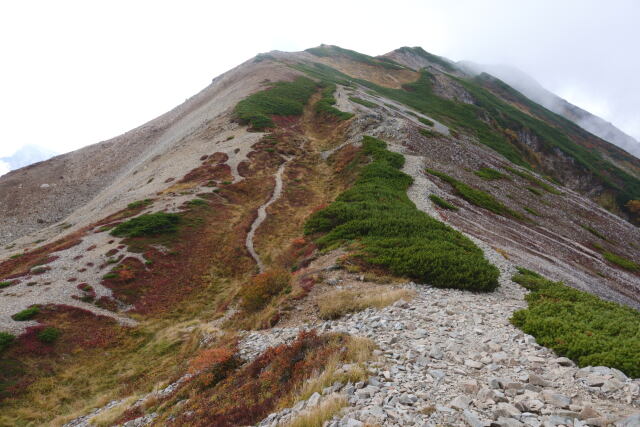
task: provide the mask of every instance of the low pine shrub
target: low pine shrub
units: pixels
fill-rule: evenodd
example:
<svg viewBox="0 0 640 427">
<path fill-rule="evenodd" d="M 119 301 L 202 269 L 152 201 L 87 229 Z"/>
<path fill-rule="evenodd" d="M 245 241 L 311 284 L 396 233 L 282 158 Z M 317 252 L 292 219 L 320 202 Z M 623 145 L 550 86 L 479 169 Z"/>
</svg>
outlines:
<svg viewBox="0 0 640 427">
<path fill-rule="evenodd" d="M 9 333 L 4 332 L 0 332 L 0 352 L 1 352 L 11 345 L 15 339 L 15 336 Z"/>
<path fill-rule="evenodd" d="M 29 320 L 36 316 L 39 312 L 40 310 L 38 306 L 32 306 L 17 313 L 12 316 L 12 319 L 16 321 L 24 321 Z"/>
<path fill-rule="evenodd" d="M 422 123 L 428 126 L 434 126 L 435 124 L 434 122 L 426 118 L 422 117 L 418 117 L 418 120 Z"/>
<path fill-rule="evenodd" d="M 375 103 L 356 97 L 349 97 L 349 100 L 356 103 L 364 106 L 370 108 L 376 108 L 378 105 Z"/>
<path fill-rule="evenodd" d="M 538 343 L 552 349 L 557 353 L 573 360 L 580 366 L 606 366 L 616 368 L 631 377 L 640 377 L 640 312 L 628 307 L 602 300 L 595 296 L 549 280 L 536 273 L 521 268 L 519 273 L 514 276 L 513 280 L 531 291 L 526 297 L 528 308 L 516 311 L 511 319 L 512 323 L 526 333 L 534 336 Z"/>
<path fill-rule="evenodd" d="M 447 182 L 452 185 L 457 194 L 469 202 L 475 205 L 486 209 L 499 215 L 508 216 L 518 219 L 525 219 L 521 214 L 510 209 L 496 199 L 490 194 L 478 189 L 473 188 L 457 180 L 452 177 L 441 172 L 430 169 L 426 169 L 427 172 Z"/>
<path fill-rule="evenodd" d="M 56 341 L 59 337 L 61 333 L 57 328 L 51 327 L 47 327 L 37 334 L 38 340 L 46 344 L 50 344 Z"/>
<path fill-rule="evenodd" d="M 275 297 L 286 292 L 290 292 L 291 288 L 290 284 L 291 276 L 289 272 L 283 269 L 273 269 L 257 275 L 253 277 L 251 281 L 241 292 L 241 307 L 250 312 L 258 311 L 267 306 L 270 301 Z"/>
<path fill-rule="evenodd" d="M 363 151 L 372 158 L 372 162 L 363 168 L 358 178 L 352 187 L 340 195 L 330 206 L 313 214 L 305 224 L 305 234 L 324 234 L 316 238 L 316 243 L 322 248 L 330 248 L 356 241 L 360 244 L 364 261 L 387 268 L 394 274 L 408 277 L 437 286 L 482 291 L 491 291 L 497 287 L 498 270 L 485 259 L 481 250 L 459 232 L 417 209 L 407 196 L 406 192 L 413 179 L 399 170 L 404 164 L 404 156 L 386 150 L 385 142 L 365 135 L 363 139 Z"/>
<path fill-rule="evenodd" d="M 122 223 L 115 227 L 111 232 L 111 235 L 123 237 L 135 237 L 171 233 L 177 231 L 178 226 L 180 219 L 179 215 L 170 213 L 160 212 L 150 214 L 144 214 Z"/>
<path fill-rule="evenodd" d="M 316 89 L 317 85 L 313 80 L 304 77 L 300 77 L 292 82 L 277 82 L 270 88 L 251 95 L 238 103 L 235 108 L 235 114 L 242 123 L 246 123 L 250 125 L 252 129 L 260 131 L 275 126 L 270 115 L 293 116 L 297 116 L 302 114 L 304 106 Z"/>
<path fill-rule="evenodd" d="M 13 284 L 15 282 L 11 281 L 0 281 L 0 289 L 3 288 L 7 287 Z"/>
<path fill-rule="evenodd" d="M 608 241 L 608 239 L 594 228 L 590 226 L 582 224 L 579 224 L 581 227 L 595 236 L 603 240 Z"/>
<path fill-rule="evenodd" d="M 459 209 L 458 207 L 453 205 L 440 197 L 434 194 L 428 195 L 430 200 L 442 208 L 454 211 L 456 211 Z"/>
<path fill-rule="evenodd" d="M 474 174 L 481 178 L 488 180 L 508 179 L 507 175 L 504 174 L 494 169 L 486 167 L 484 167 L 474 172 Z"/>
<path fill-rule="evenodd" d="M 150 205 L 153 201 L 149 199 L 143 199 L 145 200 L 141 200 L 130 203 L 127 205 L 127 209 L 136 209 L 144 207 Z"/>
<path fill-rule="evenodd" d="M 640 265 L 631 260 L 617 254 L 613 253 L 609 251 L 603 251 L 602 254 L 605 259 L 610 262 L 618 266 L 630 271 L 640 271 Z"/>
</svg>

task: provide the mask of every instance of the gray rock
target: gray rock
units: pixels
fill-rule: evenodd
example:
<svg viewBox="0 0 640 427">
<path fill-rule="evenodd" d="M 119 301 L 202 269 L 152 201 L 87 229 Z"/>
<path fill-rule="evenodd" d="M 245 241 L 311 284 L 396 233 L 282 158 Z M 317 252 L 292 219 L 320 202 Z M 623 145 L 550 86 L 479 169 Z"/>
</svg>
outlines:
<svg viewBox="0 0 640 427">
<path fill-rule="evenodd" d="M 467 358 L 464 362 L 464 365 L 468 367 L 470 367 L 474 369 L 480 369 L 485 365 L 482 363 L 474 360 L 468 359 Z"/>
<path fill-rule="evenodd" d="M 561 366 L 569 367 L 574 365 L 573 361 L 565 357 L 560 357 L 556 359 L 555 358 L 555 362 Z"/>
<path fill-rule="evenodd" d="M 568 408 L 571 403 L 571 398 L 565 395 L 548 390 L 544 390 L 542 394 L 544 400 L 554 406 L 560 408 L 564 408 L 562 409 Z"/>
<path fill-rule="evenodd" d="M 521 411 L 517 409 L 514 405 L 505 402 L 501 402 L 497 404 L 497 408 L 494 412 L 495 415 L 499 417 L 515 418 L 521 415 Z"/>
<path fill-rule="evenodd" d="M 473 412 L 467 409 L 466 408 L 463 412 L 463 417 L 464 419 L 470 427 L 485 427 L 486 423 L 482 422 Z"/>
<path fill-rule="evenodd" d="M 306 406 L 309 407 L 314 407 L 318 405 L 320 401 L 321 397 L 321 395 L 317 392 L 316 392 L 312 394 L 312 395 L 307 401 Z"/>
<path fill-rule="evenodd" d="M 615 422 L 615 427 L 635 427 L 640 426 L 640 412 L 638 413 L 637 413 L 621 419 Z"/>
<path fill-rule="evenodd" d="M 529 377 L 529 383 L 535 385 L 542 387 L 549 387 L 552 385 L 551 383 L 540 376 L 535 374 L 530 374 Z"/>
<path fill-rule="evenodd" d="M 515 419 L 506 417 L 499 417 L 496 421 L 491 424 L 492 427 L 520 427 L 525 425 L 521 422 Z"/>
<path fill-rule="evenodd" d="M 468 408 L 471 401 L 470 397 L 464 396 L 459 396 L 452 400 L 449 405 L 453 408 L 460 410 L 464 410 Z"/>
</svg>

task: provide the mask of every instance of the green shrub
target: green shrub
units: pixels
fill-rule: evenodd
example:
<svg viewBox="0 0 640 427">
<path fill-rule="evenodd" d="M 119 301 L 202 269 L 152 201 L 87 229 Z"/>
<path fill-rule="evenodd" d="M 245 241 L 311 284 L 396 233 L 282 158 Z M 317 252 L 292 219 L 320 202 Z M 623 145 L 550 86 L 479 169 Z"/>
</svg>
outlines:
<svg viewBox="0 0 640 427">
<path fill-rule="evenodd" d="M 198 198 L 190 200 L 187 203 L 187 205 L 192 207 L 203 206 L 208 206 L 208 202 L 206 200 Z"/>
<path fill-rule="evenodd" d="M 535 188 L 528 186 L 525 188 L 532 193 L 538 196 L 542 196 L 543 195 L 541 191 Z"/>
<path fill-rule="evenodd" d="M 291 290 L 290 284 L 291 274 L 285 270 L 281 269 L 273 269 L 257 275 L 253 277 L 248 285 L 244 287 L 241 293 L 241 306 L 246 310 L 252 312 L 260 310 L 266 306 L 274 297 Z"/>
<path fill-rule="evenodd" d="M 523 209 L 527 212 L 535 216 L 541 217 L 541 214 L 533 209 L 526 206 L 524 206 Z"/>
<path fill-rule="evenodd" d="M 51 327 L 47 327 L 41 331 L 37 334 L 37 338 L 43 343 L 50 344 L 56 341 L 59 337 L 61 333 L 57 328 Z"/>
<path fill-rule="evenodd" d="M 456 211 L 459 209 L 458 207 L 453 205 L 445 200 L 434 194 L 430 194 L 432 195 L 429 195 L 429 199 L 437 205 L 445 209 Z"/>
<path fill-rule="evenodd" d="M 379 106 L 375 103 L 356 97 L 349 97 L 349 101 L 350 99 L 351 101 L 369 108 L 375 108 Z"/>
<path fill-rule="evenodd" d="M 405 193 L 413 182 L 412 178 L 399 170 L 404 163 L 404 156 L 386 150 L 385 142 L 365 135 L 363 139 L 363 151 L 373 159 L 371 163 L 363 167 L 358 178 L 352 187 L 344 192 L 328 207 L 313 214 L 305 224 L 305 234 L 324 233 L 315 240 L 321 248 L 329 248 L 356 241 L 362 249 L 360 256 L 368 263 L 385 267 L 394 274 L 408 277 L 436 286 L 482 291 L 491 291 L 497 287 L 498 270 L 485 259 L 481 250 L 470 240 L 457 231 L 417 209 Z"/>
<path fill-rule="evenodd" d="M 486 180 L 508 179 L 507 175 L 504 174 L 494 169 L 486 167 L 484 167 L 474 172 L 474 174 Z"/>
<path fill-rule="evenodd" d="M 552 349 L 558 354 L 572 359 L 580 366 L 607 366 L 619 369 L 629 376 L 640 377 L 640 313 L 634 309 L 603 300 L 595 296 L 546 279 L 538 274 L 522 269 L 512 279 L 532 292 L 526 296 L 528 308 L 514 312 L 511 322 L 526 333 L 534 336 L 538 343 Z"/>
<path fill-rule="evenodd" d="M 532 184 L 541 188 L 550 193 L 558 195 L 563 194 L 557 190 L 551 185 L 537 178 L 530 173 L 513 168 L 509 167 L 504 168 L 514 174 L 528 181 Z M 540 192 L 530 187 L 526 187 L 528 189 L 536 194 L 541 195 Z"/>
<path fill-rule="evenodd" d="M 130 203 L 127 205 L 127 209 L 135 209 L 147 206 L 151 204 L 152 202 L 153 201 L 149 199 L 145 199 L 143 200 L 137 201 Z"/>
<path fill-rule="evenodd" d="M 36 316 L 39 312 L 40 310 L 38 306 L 32 306 L 17 313 L 12 316 L 12 319 L 16 321 L 24 321 L 29 320 Z"/>
<path fill-rule="evenodd" d="M 9 333 L 4 332 L 0 332 L 0 353 L 12 344 L 15 339 L 15 336 Z"/>
<path fill-rule="evenodd" d="M 426 118 L 417 116 L 419 117 L 417 117 L 420 122 L 428 126 L 434 126 L 435 124 L 434 122 Z"/>
<path fill-rule="evenodd" d="M 426 171 L 431 174 L 436 176 L 452 185 L 456 192 L 456 193 L 469 202 L 475 205 L 486 209 L 497 214 L 505 216 L 510 216 L 517 219 L 523 219 L 522 215 L 509 209 L 490 194 L 480 190 L 471 187 L 457 180 L 450 176 L 438 171 L 427 169 Z"/>
<path fill-rule="evenodd" d="M 597 230 L 592 227 L 587 225 L 579 224 L 581 227 L 595 236 L 603 240 L 608 241 L 608 239 L 603 235 L 597 231 Z"/>
<path fill-rule="evenodd" d="M 234 111 L 240 122 L 247 123 L 255 130 L 263 130 L 274 125 L 270 115 L 294 116 L 302 114 L 304 107 L 308 100 L 315 91 L 317 87 L 316 83 L 310 79 L 304 77 L 300 77 L 292 82 L 277 82 L 271 88 L 261 91 L 249 96 L 237 104 Z"/>
<path fill-rule="evenodd" d="M 336 101 L 333 95 L 336 89 L 336 85 L 333 83 L 329 83 L 323 82 L 322 85 L 325 86 L 322 92 L 322 97 L 315 105 L 315 109 L 317 113 L 331 115 L 336 117 L 340 120 L 347 120 L 354 116 L 352 113 L 344 112 L 334 107 Z"/>
<path fill-rule="evenodd" d="M 3 288 L 7 287 L 13 284 L 13 281 L 0 281 L 0 289 Z"/>
<path fill-rule="evenodd" d="M 608 261 L 618 266 L 630 271 L 640 271 L 640 265 L 631 260 L 617 254 L 616 254 L 606 250 L 602 252 L 603 257 Z"/>
<path fill-rule="evenodd" d="M 171 233 L 177 231 L 178 226 L 180 219 L 179 215 L 170 213 L 160 212 L 149 214 L 144 214 L 117 225 L 111 232 L 111 235 L 125 237 L 135 237 Z"/>
</svg>

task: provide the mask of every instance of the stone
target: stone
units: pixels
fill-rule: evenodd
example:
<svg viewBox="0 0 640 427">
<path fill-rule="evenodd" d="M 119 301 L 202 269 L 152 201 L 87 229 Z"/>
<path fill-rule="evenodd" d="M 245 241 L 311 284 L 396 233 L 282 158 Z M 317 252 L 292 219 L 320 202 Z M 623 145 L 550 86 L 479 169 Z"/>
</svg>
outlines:
<svg viewBox="0 0 640 427">
<path fill-rule="evenodd" d="M 551 383 L 540 376 L 535 374 L 530 374 L 529 377 L 529 383 L 535 385 L 542 387 L 549 387 L 552 385 Z"/>
<path fill-rule="evenodd" d="M 492 427 L 519 427 L 524 426 L 524 424 L 518 420 L 512 418 L 504 417 L 499 417 L 496 421 L 491 424 Z"/>
<path fill-rule="evenodd" d="M 497 408 L 494 412 L 498 417 L 515 418 L 521 415 L 521 411 L 517 409 L 514 405 L 505 402 L 501 402 L 497 404 Z"/>
<path fill-rule="evenodd" d="M 460 410 L 464 410 L 468 408 L 470 403 L 471 403 L 471 399 L 469 397 L 460 395 L 453 400 L 449 404 L 452 408 Z"/>
<path fill-rule="evenodd" d="M 582 420 L 587 420 L 590 418 L 597 418 L 601 415 L 597 411 L 590 406 L 585 406 L 582 410 L 578 415 L 578 418 Z"/>
<path fill-rule="evenodd" d="M 606 378 L 599 376 L 595 376 L 591 375 L 586 378 L 586 379 L 585 383 L 590 387 L 600 387 L 605 383 L 606 379 Z"/>
<path fill-rule="evenodd" d="M 635 414 L 634 414 L 619 420 L 614 423 L 615 427 L 635 427 L 640 426 L 640 412 Z"/>
<path fill-rule="evenodd" d="M 556 393 L 550 390 L 544 390 L 542 394 L 545 401 L 558 408 L 567 409 L 571 403 L 571 398 L 565 395 L 558 393 Z"/>
<path fill-rule="evenodd" d="M 309 407 L 314 407 L 318 405 L 320 401 L 321 397 L 321 395 L 317 392 L 316 392 L 312 394 L 307 401 L 306 406 Z"/>
<path fill-rule="evenodd" d="M 364 425 L 364 423 L 356 419 L 352 418 L 348 418 L 340 424 L 343 427 L 363 427 Z"/>
<path fill-rule="evenodd" d="M 601 390 L 602 392 L 609 393 L 614 392 L 623 388 L 624 384 L 618 380 L 616 378 L 605 381 L 606 382 L 602 385 Z"/>
<path fill-rule="evenodd" d="M 565 357 L 560 357 L 555 359 L 555 362 L 561 366 L 569 367 L 574 365 L 573 361 Z"/>
<path fill-rule="evenodd" d="M 481 369 L 484 365 L 480 362 L 474 361 L 476 360 L 467 359 L 464 361 L 464 365 L 468 367 L 470 367 L 474 369 Z"/>
<path fill-rule="evenodd" d="M 480 388 L 478 382 L 474 380 L 472 381 L 461 382 L 461 387 L 464 393 L 469 394 L 473 394 L 477 393 Z"/>
<path fill-rule="evenodd" d="M 481 421 L 480 420 L 473 412 L 467 409 L 466 408 L 463 412 L 463 417 L 467 424 L 471 427 L 485 427 L 486 424 Z"/>
</svg>

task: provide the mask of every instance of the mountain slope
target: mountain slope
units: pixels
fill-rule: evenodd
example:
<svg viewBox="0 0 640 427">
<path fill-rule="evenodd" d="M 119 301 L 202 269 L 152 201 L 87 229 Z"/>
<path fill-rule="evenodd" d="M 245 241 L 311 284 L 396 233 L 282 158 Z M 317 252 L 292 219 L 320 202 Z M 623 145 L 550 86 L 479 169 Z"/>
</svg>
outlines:
<svg viewBox="0 0 640 427">
<path fill-rule="evenodd" d="M 507 66 L 499 66 L 483 65 L 462 61 L 458 65 L 472 73 L 478 74 L 485 72 L 497 77 L 535 102 L 548 109 L 572 121 L 591 133 L 627 151 L 636 157 L 640 157 L 640 143 L 610 123 L 570 103 L 542 87 L 538 82 L 521 71 Z"/>
<path fill-rule="evenodd" d="M 261 54 L 217 78 L 199 94 L 171 112 L 119 138 L 0 177 L 0 196 L 15 201 L 13 210 L 0 212 L 3 220 L 23 224 L 0 252 L 0 424 L 71 425 L 243 425 L 332 421 L 339 425 L 469 424 L 473 425 L 568 424 L 578 417 L 600 425 L 630 417 L 640 408 L 640 380 L 634 379 L 640 293 L 639 228 L 595 203 L 596 199 L 624 216 L 624 197 L 633 197 L 639 163 L 629 155 L 535 104 L 494 77 L 470 77 L 446 60 L 409 47 L 379 58 L 324 44 L 304 52 Z M 510 279 L 517 272 L 543 275 L 612 302 L 593 306 L 601 320 L 613 306 L 617 325 L 593 323 L 581 337 L 590 359 L 608 367 L 590 368 L 570 351 L 554 353 L 509 323 L 515 310 L 525 309 L 527 290 Z M 59 225 L 29 223 L 59 198 Z M 78 186 L 98 166 L 94 159 L 105 162 L 92 186 Z M 40 188 L 43 179 L 50 179 L 65 171 L 58 185 Z M 569 311 L 572 303 L 550 299 Z M 16 195 L 6 194 L 20 188 L 32 189 Z"/>
</svg>

